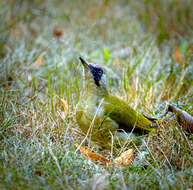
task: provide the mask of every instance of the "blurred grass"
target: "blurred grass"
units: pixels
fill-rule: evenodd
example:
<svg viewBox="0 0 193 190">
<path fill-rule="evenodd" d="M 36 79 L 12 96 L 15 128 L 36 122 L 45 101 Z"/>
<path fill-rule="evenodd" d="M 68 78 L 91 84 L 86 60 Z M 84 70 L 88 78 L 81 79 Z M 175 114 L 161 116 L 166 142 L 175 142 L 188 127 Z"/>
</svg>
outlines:
<svg viewBox="0 0 193 190">
<path fill-rule="evenodd" d="M 78 128 L 75 120 L 74 113 L 82 86 L 82 69 L 76 58 L 81 55 L 93 62 L 101 64 L 109 71 L 110 79 L 109 85 L 114 92 L 137 110 L 156 116 L 163 113 L 168 102 L 174 102 L 185 106 L 187 111 L 192 115 L 193 93 L 193 19 L 192 0 L 182 1 L 178 0 L 162 1 L 144 0 L 138 1 L 83 1 L 73 1 L 45 0 L 21 1 L 6 0 L 8 1 L 0 1 L 0 117 L 0 189 L 75 189 L 84 189 L 91 183 L 90 179 L 94 174 L 102 173 L 106 170 L 87 160 L 76 152 L 73 143 L 81 141 L 82 135 L 77 132 Z M 108 169 L 111 189 L 122 189 L 124 186 L 129 189 L 185 189 L 192 188 L 192 135 L 188 136 L 180 129 L 175 119 L 170 122 L 166 120 L 161 126 L 158 134 L 144 138 L 145 145 L 137 147 L 139 152 L 150 152 L 142 162 L 137 159 L 133 165 L 128 167 Z M 58 97 L 67 101 L 70 107 L 67 117 L 62 116 L 65 109 Z M 54 31 L 58 28 L 62 30 L 62 35 L 58 37 Z M 175 55 L 175 49 L 179 49 L 181 58 Z M 41 57 L 42 61 L 36 66 L 37 60 Z"/>
</svg>

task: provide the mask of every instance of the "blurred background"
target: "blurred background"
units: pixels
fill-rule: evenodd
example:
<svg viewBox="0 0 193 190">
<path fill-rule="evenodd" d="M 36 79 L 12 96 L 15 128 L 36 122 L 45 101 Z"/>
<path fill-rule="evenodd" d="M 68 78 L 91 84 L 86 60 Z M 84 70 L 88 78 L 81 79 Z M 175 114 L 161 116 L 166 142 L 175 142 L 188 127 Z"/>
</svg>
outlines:
<svg viewBox="0 0 193 190">
<path fill-rule="evenodd" d="M 191 0 L 182 1 L 178 0 L 142 0 L 138 1 L 132 0 L 111 1 L 105 0 L 82 1 L 78 0 L 67 0 L 63 1 L 57 0 L 33 0 L 29 1 L 15 0 L 9 0 L 5 1 L 0 1 L 0 55 L 2 59 L 0 76 L 2 81 L 9 81 L 10 76 L 19 75 L 24 80 L 36 80 L 36 78 L 48 78 L 49 72 L 54 85 L 57 89 L 70 79 L 73 81 L 77 79 L 75 76 L 81 77 L 80 64 L 77 65 L 77 57 L 81 55 L 90 61 L 110 67 L 116 74 L 110 73 L 115 81 L 122 81 L 118 85 L 127 92 L 129 88 L 137 91 L 136 80 L 141 81 L 145 80 L 148 87 L 143 92 L 147 92 L 153 84 L 158 85 L 157 90 L 153 95 L 158 96 L 163 100 L 168 100 L 172 95 L 174 100 L 186 92 L 192 87 L 193 73 L 192 63 L 193 59 L 193 9 Z M 173 94 L 171 86 L 180 84 L 179 89 Z M 165 92 L 165 89 L 170 89 L 170 92 Z M 125 81 L 130 81 L 127 86 Z M 78 81 L 74 85 L 79 86 Z M 163 93 L 160 97 L 160 89 Z M 34 61 L 36 65 L 34 70 Z M 58 92 L 60 96 L 62 92 Z"/>
<path fill-rule="evenodd" d="M 182 70 L 186 68 L 185 80 L 184 85 L 190 86 L 192 78 L 193 26 L 193 9 L 191 0 L 182 1 L 178 0 L 142 0 L 138 1 L 130 0 L 113 1 L 103 0 L 84 1 L 76 0 L 67 0 L 63 1 L 57 0 L 29 0 L 6 0 L 0 2 L 0 55 L 2 59 L 12 54 L 12 62 L 20 62 L 19 68 L 24 66 L 31 74 L 32 69 L 26 67 L 31 66 L 38 57 L 44 57 L 43 61 L 39 60 L 39 65 L 46 67 L 52 72 L 57 69 L 54 67 L 62 68 L 66 67 L 66 79 L 68 79 L 69 70 L 73 71 L 74 63 L 79 55 L 101 64 L 105 64 L 118 72 L 119 77 L 123 78 L 123 68 L 126 68 L 127 75 L 132 75 L 133 67 L 139 60 L 138 69 L 139 80 L 143 80 L 145 76 L 157 78 L 176 81 L 178 83 L 180 79 Z M 18 68 L 16 63 L 9 67 L 1 61 L 1 80 L 6 80 L 11 76 L 14 71 L 17 72 Z M 39 76 L 46 70 L 43 69 L 38 72 L 33 73 L 33 76 Z M 14 67 L 17 67 L 15 71 Z M 148 71 L 153 70 L 153 72 Z"/>
<path fill-rule="evenodd" d="M 19 0 L 6 0 L 1 2 L 1 41 L 5 40 L 8 35 L 8 31 L 15 39 L 19 34 L 19 30 L 25 34 L 30 33 L 32 39 L 40 30 L 42 34 L 49 33 L 54 27 L 60 27 L 65 35 L 70 37 L 70 34 L 76 36 L 75 43 L 80 39 L 85 41 L 89 39 L 92 40 L 95 46 L 100 42 L 106 44 L 108 43 L 116 47 L 116 44 L 120 43 L 128 46 L 127 40 L 136 35 L 151 35 L 159 43 L 165 42 L 164 40 L 187 40 L 187 41 L 191 40 L 192 34 L 192 13 L 192 1 L 190 0 L 183 1 L 175 0 L 164 1 L 145 0 L 141 0 L 137 2 L 133 0 L 127 1 L 128 0 L 115 1 L 101 0 L 85 1 L 83 2 L 79 0 L 66 1 L 53 0 L 55 1 L 45 0 L 40 1 L 38 0 L 25 1 Z M 85 40 L 82 36 L 88 37 Z M 15 35 L 14 37 L 13 31 L 15 31 Z M 175 44 L 178 45 L 178 41 Z"/>
</svg>

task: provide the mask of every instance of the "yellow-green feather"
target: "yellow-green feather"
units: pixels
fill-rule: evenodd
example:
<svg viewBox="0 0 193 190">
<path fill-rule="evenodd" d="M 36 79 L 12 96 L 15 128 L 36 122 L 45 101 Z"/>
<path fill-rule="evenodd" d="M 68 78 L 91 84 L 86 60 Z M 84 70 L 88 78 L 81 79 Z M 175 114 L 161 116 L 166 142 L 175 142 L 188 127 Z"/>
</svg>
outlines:
<svg viewBox="0 0 193 190">
<path fill-rule="evenodd" d="M 87 134 L 90 139 L 96 142 L 100 145 L 107 147 L 110 147 L 112 137 L 119 128 L 123 127 L 123 126 L 127 128 L 127 131 L 131 131 L 135 127 L 143 130 L 150 131 L 155 130 L 147 127 L 153 123 L 141 114 L 137 112 L 133 109 L 126 103 L 122 100 L 114 96 L 107 95 L 103 97 L 103 101 L 100 105 L 101 99 L 97 96 L 91 95 L 93 96 L 88 96 L 80 102 L 77 108 L 76 114 L 76 118 L 79 126 L 84 133 Z"/>
<path fill-rule="evenodd" d="M 151 121 L 146 118 L 141 114 L 137 112 L 126 103 L 122 100 L 114 96 L 106 96 L 105 99 L 106 104 L 104 105 L 106 113 L 107 115 L 109 112 L 109 117 L 117 122 L 120 126 L 121 128 L 121 125 L 124 125 L 124 128 L 128 128 L 128 132 L 129 130 L 131 131 L 134 127 L 137 128 L 147 131 L 151 131 L 154 129 L 150 128 L 150 126 L 152 123 L 152 121 Z"/>
</svg>

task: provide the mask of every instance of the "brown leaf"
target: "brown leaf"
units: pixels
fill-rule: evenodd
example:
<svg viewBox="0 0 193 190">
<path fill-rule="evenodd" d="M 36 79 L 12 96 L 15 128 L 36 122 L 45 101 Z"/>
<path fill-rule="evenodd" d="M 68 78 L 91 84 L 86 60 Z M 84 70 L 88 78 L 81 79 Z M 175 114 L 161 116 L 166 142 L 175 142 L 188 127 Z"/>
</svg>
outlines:
<svg viewBox="0 0 193 190">
<path fill-rule="evenodd" d="M 184 61 L 180 51 L 178 47 L 176 46 L 174 50 L 174 54 L 173 57 L 175 62 L 180 64 L 184 64 Z"/>
<path fill-rule="evenodd" d="M 39 68 L 43 61 L 44 58 L 41 54 L 34 63 L 35 64 L 33 64 L 35 68 Z"/>
<path fill-rule="evenodd" d="M 174 106 L 170 105 L 168 107 L 168 111 L 172 112 L 176 114 L 178 123 L 183 127 L 183 129 L 189 132 L 193 133 L 193 116 L 192 116 L 185 111 L 182 110 Z"/>
<path fill-rule="evenodd" d="M 130 165 L 133 160 L 134 160 L 134 155 L 133 157 L 134 151 L 133 149 L 130 149 L 124 152 L 118 157 L 114 160 L 114 163 L 120 166 L 129 165 Z"/>
<path fill-rule="evenodd" d="M 85 157 L 90 159 L 95 162 L 99 161 L 105 164 L 108 164 L 109 162 L 109 160 L 95 153 L 90 150 L 83 147 L 76 143 L 75 142 L 75 146 L 78 148 L 79 148 L 80 153 L 85 156 Z"/>
<path fill-rule="evenodd" d="M 62 36 L 63 34 L 63 30 L 57 26 L 55 26 L 53 30 L 53 35 L 58 38 Z"/>
</svg>

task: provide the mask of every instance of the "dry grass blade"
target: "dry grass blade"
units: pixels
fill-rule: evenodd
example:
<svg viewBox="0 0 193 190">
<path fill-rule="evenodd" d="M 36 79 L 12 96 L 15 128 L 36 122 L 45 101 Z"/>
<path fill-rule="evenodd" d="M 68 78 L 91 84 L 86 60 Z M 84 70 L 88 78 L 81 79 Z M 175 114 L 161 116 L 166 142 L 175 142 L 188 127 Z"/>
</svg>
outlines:
<svg viewBox="0 0 193 190">
<path fill-rule="evenodd" d="M 35 68 L 39 68 L 42 63 L 44 59 L 44 58 L 41 54 L 34 63 L 33 65 Z"/>
<path fill-rule="evenodd" d="M 69 106 L 67 100 L 65 100 L 57 96 L 60 101 L 62 102 L 64 109 L 65 110 L 61 112 L 61 115 L 62 119 L 65 119 L 67 115 L 69 112 Z"/>
</svg>

